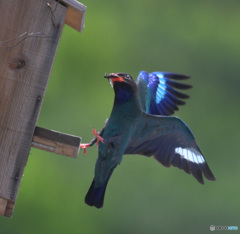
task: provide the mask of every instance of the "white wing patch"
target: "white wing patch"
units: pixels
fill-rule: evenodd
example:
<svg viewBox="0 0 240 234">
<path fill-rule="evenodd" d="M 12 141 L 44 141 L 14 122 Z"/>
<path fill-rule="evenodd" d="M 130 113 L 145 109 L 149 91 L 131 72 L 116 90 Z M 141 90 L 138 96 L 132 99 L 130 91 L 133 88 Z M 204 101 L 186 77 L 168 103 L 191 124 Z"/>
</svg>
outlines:
<svg viewBox="0 0 240 234">
<path fill-rule="evenodd" d="M 177 153 L 182 157 L 187 160 L 197 164 L 201 164 L 205 162 L 204 158 L 203 157 L 198 151 L 193 148 L 186 148 L 179 147 L 175 148 L 175 153 Z"/>
</svg>

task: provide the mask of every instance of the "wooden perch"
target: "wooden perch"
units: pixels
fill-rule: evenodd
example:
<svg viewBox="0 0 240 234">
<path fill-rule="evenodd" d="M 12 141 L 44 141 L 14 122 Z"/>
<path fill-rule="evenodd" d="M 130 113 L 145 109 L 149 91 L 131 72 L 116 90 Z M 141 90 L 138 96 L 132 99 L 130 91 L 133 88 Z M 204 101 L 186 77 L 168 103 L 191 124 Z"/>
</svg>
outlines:
<svg viewBox="0 0 240 234">
<path fill-rule="evenodd" d="M 47 151 L 58 154 L 70 157 L 77 158 L 79 152 L 81 139 L 82 138 L 62 133 L 46 129 L 38 127 L 35 128 L 33 139 L 32 142 L 32 147 Z"/>
<path fill-rule="evenodd" d="M 86 7 L 77 1 L 71 0 L 46 1 L 32 0 L 21 1 L 9 0 L 1 0 L 0 15 L 1 15 L 0 26 L 0 125 L 0 214 L 11 218 L 23 174 L 28 158 L 31 146 L 43 149 L 52 152 L 72 157 L 76 157 L 78 153 L 79 149 L 80 138 L 40 128 L 35 128 L 41 108 L 50 73 L 61 35 L 65 23 L 79 31 L 83 30 L 84 22 L 84 18 Z"/>
<path fill-rule="evenodd" d="M 11 217 L 14 209 L 15 201 L 11 200 L 7 200 L 7 199 L 0 198 L 0 215 L 2 216 Z"/>
</svg>

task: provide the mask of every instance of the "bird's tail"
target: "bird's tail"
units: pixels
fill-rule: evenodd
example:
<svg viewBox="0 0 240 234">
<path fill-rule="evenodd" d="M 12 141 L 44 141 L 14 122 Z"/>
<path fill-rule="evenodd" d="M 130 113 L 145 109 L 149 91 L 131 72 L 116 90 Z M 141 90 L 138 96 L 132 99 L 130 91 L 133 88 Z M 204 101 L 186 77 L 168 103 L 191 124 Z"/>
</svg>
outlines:
<svg viewBox="0 0 240 234">
<path fill-rule="evenodd" d="M 114 169 L 113 167 L 112 170 L 110 172 L 106 181 L 102 186 L 98 187 L 95 186 L 95 182 L 94 178 L 93 181 L 85 198 L 85 203 L 89 205 L 90 206 L 96 206 L 94 207 L 99 208 L 103 207 L 104 197 L 107 185 L 112 173 Z"/>
</svg>

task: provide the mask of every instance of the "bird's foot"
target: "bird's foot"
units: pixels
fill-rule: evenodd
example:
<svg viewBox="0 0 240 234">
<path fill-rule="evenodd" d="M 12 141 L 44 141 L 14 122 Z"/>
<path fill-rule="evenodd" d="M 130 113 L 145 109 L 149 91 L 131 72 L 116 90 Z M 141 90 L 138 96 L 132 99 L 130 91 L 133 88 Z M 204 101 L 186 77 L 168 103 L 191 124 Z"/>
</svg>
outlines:
<svg viewBox="0 0 240 234">
<path fill-rule="evenodd" d="M 93 133 L 97 139 L 97 143 L 96 143 L 98 146 L 99 142 L 100 140 L 103 144 L 104 143 L 104 139 L 101 137 L 99 135 L 96 131 L 95 127 L 93 130 Z"/>
<path fill-rule="evenodd" d="M 89 143 L 87 144 L 80 144 L 80 149 L 81 147 L 84 151 L 84 155 L 86 155 L 86 150 L 88 146 L 89 148 L 90 144 Z"/>
<path fill-rule="evenodd" d="M 93 140 L 89 143 L 80 144 L 80 149 L 81 147 L 84 151 L 84 155 L 86 155 L 86 152 L 87 148 L 92 146 L 96 143 L 98 146 L 100 140 L 102 143 L 105 143 L 103 138 L 100 136 L 99 135 L 96 131 L 96 129 L 93 129 L 93 133 L 95 136 Z"/>
</svg>

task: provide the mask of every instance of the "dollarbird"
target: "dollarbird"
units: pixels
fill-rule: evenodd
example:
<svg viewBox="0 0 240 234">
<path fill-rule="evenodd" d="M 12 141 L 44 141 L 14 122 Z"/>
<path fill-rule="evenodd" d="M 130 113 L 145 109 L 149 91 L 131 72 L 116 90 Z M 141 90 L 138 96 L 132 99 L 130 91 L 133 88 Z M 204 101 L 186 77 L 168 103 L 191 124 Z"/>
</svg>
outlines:
<svg viewBox="0 0 240 234">
<path fill-rule="evenodd" d="M 110 81 L 115 93 L 114 105 L 111 114 L 104 127 L 98 134 L 94 128 L 93 132 L 95 136 L 91 142 L 87 144 L 81 144 L 80 147 L 84 149 L 84 153 L 86 153 L 86 148 L 98 142 L 98 156 L 95 167 L 95 176 L 87 194 L 85 198 L 86 204 L 100 208 L 103 206 L 105 192 L 109 180 L 116 166 L 120 164 L 124 154 L 134 154 L 143 155 L 149 157 L 153 156 L 156 160 L 166 167 L 173 166 L 183 170 L 187 173 L 193 175 L 199 183 L 204 184 L 203 175 L 209 180 L 216 180 L 199 148 L 190 129 L 180 118 L 170 116 L 177 110 L 179 105 L 185 104 L 185 99 L 190 97 L 181 91 L 192 87 L 180 81 L 190 78 L 188 76 L 174 73 L 162 72 L 156 72 L 148 73 L 145 71 L 140 71 L 136 83 L 129 74 L 123 73 L 113 73 L 103 76 Z"/>
</svg>

